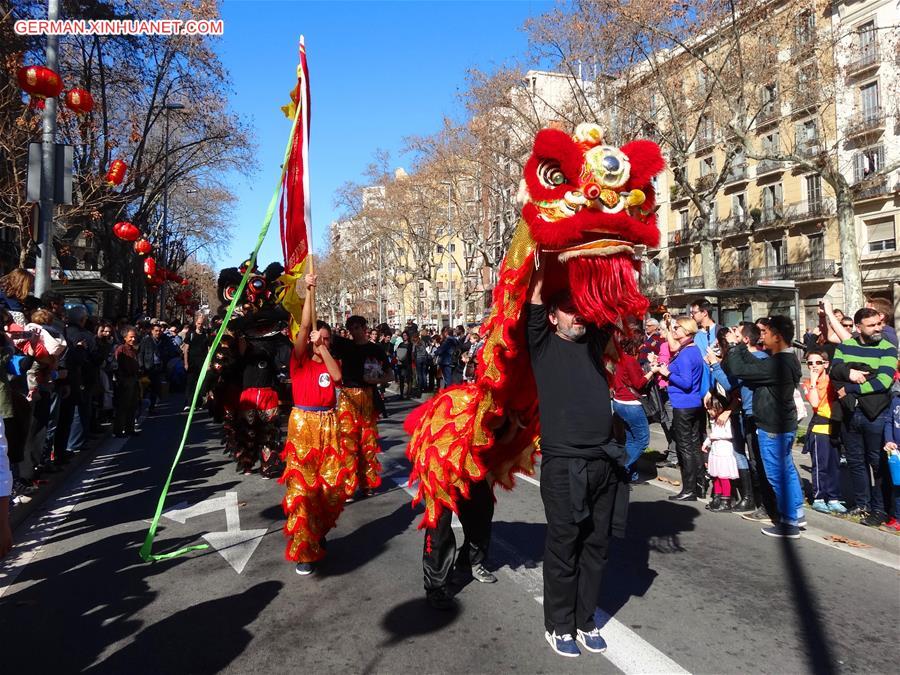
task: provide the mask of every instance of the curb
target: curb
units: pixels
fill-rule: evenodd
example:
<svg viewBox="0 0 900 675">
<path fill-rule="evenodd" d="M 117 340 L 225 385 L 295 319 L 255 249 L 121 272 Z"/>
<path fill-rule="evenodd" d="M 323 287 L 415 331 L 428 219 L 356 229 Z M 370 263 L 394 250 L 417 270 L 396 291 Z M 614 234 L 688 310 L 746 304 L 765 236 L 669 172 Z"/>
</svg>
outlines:
<svg viewBox="0 0 900 675">
<path fill-rule="evenodd" d="M 823 514 L 813 510 L 809 505 L 805 503 L 805 513 L 809 526 L 826 532 L 826 533 L 845 537 L 892 554 L 900 555 L 900 535 L 877 528 L 868 527 L 839 516 Z M 680 480 L 680 473 L 677 469 L 667 468 L 657 468 L 653 462 L 642 457 L 637 464 L 640 473 L 654 479 L 661 477 L 673 480 Z"/>
<path fill-rule="evenodd" d="M 67 481 L 85 465 L 91 462 L 99 451 L 112 437 L 112 432 L 105 431 L 94 439 L 87 448 L 75 454 L 69 463 L 65 465 L 61 471 L 49 475 L 47 482 L 34 494 L 30 502 L 12 505 L 9 513 L 11 529 L 14 531 L 34 513 L 41 509 L 43 505 L 49 501 Z"/>
</svg>

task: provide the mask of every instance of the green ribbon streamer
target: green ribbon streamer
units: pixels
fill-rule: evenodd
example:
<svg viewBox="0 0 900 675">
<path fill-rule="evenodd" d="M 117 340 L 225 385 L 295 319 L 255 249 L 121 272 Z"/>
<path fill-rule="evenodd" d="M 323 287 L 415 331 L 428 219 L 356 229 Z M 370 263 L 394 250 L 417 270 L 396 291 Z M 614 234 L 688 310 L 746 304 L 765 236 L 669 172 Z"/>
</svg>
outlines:
<svg viewBox="0 0 900 675">
<path fill-rule="evenodd" d="M 278 183 L 270 202 L 254 249 L 250 257 L 248 267 L 244 274 L 232 300 L 229 305 L 222 324 L 213 341 L 202 365 L 200 376 L 193 396 L 181 440 L 157 504 L 156 510 L 144 542 L 140 550 L 140 556 L 144 562 L 152 562 L 174 558 L 189 552 L 209 548 L 209 544 L 204 544 L 185 547 L 172 552 L 154 555 L 151 551 L 166 498 L 176 469 L 184 450 L 198 399 L 207 375 L 210 363 L 231 319 L 237 303 L 247 284 L 257 260 L 258 253 L 267 235 L 271 221 L 276 210 L 293 143 L 294 134 L 300 117 L 300 106 L 298 105 L 295 113 Z"/>
</svg>

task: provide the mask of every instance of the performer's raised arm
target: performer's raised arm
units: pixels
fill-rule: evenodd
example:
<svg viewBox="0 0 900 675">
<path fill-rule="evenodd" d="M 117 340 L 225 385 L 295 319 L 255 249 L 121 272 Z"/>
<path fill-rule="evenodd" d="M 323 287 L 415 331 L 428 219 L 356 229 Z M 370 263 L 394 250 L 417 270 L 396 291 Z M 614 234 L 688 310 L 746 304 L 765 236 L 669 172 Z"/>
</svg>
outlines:
<svg viewBox="0 0 900 675">
<path fill-rule="evenodd" d="M 315 288 L 317 281 L 317 275 L 313 274 L 307 274 L 302 279 L 298 279 L 296 283 L 296 292 L 299 297 L 305 285 L 306 293 L 306 298 L 303 304 L 300 327 L 294 341 L 293 349 L 297 358 L 303 360 L 306 356 L 306 350 L 312 328 L 312 319 L 314 300 L 314 295 L 311 291 Z"/>
<path fill-rule="evenodd" d="M 313 345 L 316 353 L 322 360 L 325 365 L 330 376 L 334 383 L 339 383 L 342 379 L 342 374 L 340 365 L 330 353 L 330 340 L 331 334 L 329 329 L 325 325 L 320 323 L 323 327 L 314 331 L 310 334 L 309 338 Z"/>
</svg>

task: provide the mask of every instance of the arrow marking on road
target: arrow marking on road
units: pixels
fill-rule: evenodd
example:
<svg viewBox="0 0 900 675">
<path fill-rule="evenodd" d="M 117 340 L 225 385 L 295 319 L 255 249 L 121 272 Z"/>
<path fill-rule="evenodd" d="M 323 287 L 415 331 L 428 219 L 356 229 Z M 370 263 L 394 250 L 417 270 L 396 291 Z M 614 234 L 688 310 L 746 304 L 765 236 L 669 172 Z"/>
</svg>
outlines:
<svg viewBox="0 0 900 675">
<path fill-rule="evenodd" d="M 254 529 L 250 530 L 242 530 L 206 533 L 203 537 L 210 545 L 214 547 L 223 558 L 240 574 L 260 543 L 262 538 L 266 533 L 267 529 Z"/>
<path fill-rule="evenodd" d="M 165 518 L 184 524 L 188 519 L 224 510 L 226 522 L 226 531 L 204 533 L 203 537 L 240 575 L 263 537 L 267 533 L 267 529 L 241 530 L 237 492 L 227 492 L 223 495 L 211 497 L 194 505 L 181 508 L 181 504 L 163 514 Z"/>
</svg>

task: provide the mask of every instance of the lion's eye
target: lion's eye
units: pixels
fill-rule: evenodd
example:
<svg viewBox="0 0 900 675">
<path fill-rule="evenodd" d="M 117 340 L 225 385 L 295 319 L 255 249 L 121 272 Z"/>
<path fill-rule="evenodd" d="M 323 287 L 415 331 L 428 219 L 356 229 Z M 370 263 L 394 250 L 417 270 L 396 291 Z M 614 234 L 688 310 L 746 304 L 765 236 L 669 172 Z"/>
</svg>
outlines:
<svg viewBox="0 0 900 675">
<path fill-rule="evenodd" d="M 566 177 L 562 171 L 558 161 L 548 159 L 540 162 L 537 171 L 538 178 L 543 185 L 548 188 L 555 188 L 566 183 Z"/>
<path fill-rule="evenodd" d="M 605 169 L 610 172 L 617 172 L 620 167 L 620 163 L 618 158 L 613 155 L 605 155 L 602 160 L 602 164 Z"/>
</svg>

